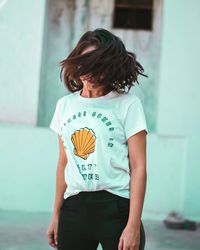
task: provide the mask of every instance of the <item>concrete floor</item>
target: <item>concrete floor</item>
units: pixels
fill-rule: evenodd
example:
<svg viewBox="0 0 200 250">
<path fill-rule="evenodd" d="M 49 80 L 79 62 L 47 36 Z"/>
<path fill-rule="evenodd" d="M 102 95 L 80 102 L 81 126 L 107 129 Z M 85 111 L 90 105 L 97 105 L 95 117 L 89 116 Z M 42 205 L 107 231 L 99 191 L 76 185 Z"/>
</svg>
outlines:
<svg viewBox="0 0 200 250">
<path fill-rule="evenodd" d="M 48 246 L 46 238 L 46 230 L 50 221 L 51 215 L 47 213 L 36 213 L 22 212 L 4 211 L 0 210 L 0 250 L 48 250 L 55 249 Z M 143 224 L 145 228 L 146 238 L 146 245 L 145 250 L 175 250 L 179 249 L 186 250 L 200 250 L 200 228 L 195 231 L 171 230 L 167 229 L 162 222 L 156 221 L 147 220 L 143 220 Z M 98 250 L 102 250 L 101 245 L 99 245 Z"/>
</svg>

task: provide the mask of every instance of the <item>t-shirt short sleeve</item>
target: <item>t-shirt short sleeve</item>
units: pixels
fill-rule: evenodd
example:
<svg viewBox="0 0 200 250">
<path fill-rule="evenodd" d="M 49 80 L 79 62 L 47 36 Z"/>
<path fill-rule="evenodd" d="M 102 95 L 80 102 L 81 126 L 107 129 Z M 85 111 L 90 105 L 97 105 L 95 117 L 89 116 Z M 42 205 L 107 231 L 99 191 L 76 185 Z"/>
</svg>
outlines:
<svg viewBox="0 0 200 250">
<path fill-rule="evenodd" d="M 136 95 L 134 99 L 134 100 L 129 106 L 125 117 L 124 124 L 124 128 L 126 139 L 128 140 L 129 137 L 145 129 L 148 134 L 148 130 L 145 115 L 142 104 L 140 100 Z"/>
<path fill-rule="evenodd" d="M 59 136 L 60 134 L 61 121 L 62 117 L 62 99 L 59 99 L 56 104 L 56 106 L 52 119 L 50 123 L 50 126 L 49 126 L 51 130 L 55 131 Z"/>
</svg>

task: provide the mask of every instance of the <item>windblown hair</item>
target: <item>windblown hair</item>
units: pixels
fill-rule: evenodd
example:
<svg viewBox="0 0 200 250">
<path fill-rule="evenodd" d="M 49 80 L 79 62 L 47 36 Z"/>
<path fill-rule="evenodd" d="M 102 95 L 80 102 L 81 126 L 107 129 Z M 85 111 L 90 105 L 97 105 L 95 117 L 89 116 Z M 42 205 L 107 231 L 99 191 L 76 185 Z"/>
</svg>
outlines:
<svg viewBox="0 0 200 250">
<path fill-rule="evenodd" d="M 96 81 L 94 82 L 108 89 L 116 90 L 119 93 L 124 93 L 127 86 L 128 90 L 129 91 L 136 81 L 139 85 L 138 78 L 138 74 L 148 77 L 147 75 L 143 74 L 144 69 L 140 63 L 136 60 L 136 56 L 134 53 L 127 51 L 121 39 L 113 34 L 107 30 L 99 28 L 93 31 L 88 31 L 82 35 L 76 46 L 68 56 L 67 58 L 63 60 L 59 63 L 61 67 L 60 76 L 61 82 L 63 77 L 65 86 L 69 89 L 70 92 L 75 92 L 83 88 L 83 84 L 79 76 L 90 75 Z M 95 46 L 94 50 L 90 51 L 81 55 L 82 51 L 91 46 Z"/>
</svg>

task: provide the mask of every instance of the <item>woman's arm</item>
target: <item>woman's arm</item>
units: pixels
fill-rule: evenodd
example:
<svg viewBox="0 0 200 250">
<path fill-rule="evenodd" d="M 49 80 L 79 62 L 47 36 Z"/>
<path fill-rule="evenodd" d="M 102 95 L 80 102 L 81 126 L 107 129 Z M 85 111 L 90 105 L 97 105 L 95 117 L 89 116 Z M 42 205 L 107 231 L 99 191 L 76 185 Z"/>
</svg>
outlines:
<svg viewBox="0 0 200 250">
<path fill-rule="evenodd" d="M 146 188 L 146 181 L 147 177 L 146 172 L 146 134 L 147 134 L 145 130 L 143 130 L 128 139 L 129 162 L 130 168 L 130 206 L 128 223 L 126 223 L 132 227 L 130 228 L 134 228 L 140 227 L 141 218 Z"/>
<path fill-rule="evenodd" d="M 127 224 L 121 235 L 118 245 L 118 250 L 129 249 L 135 249 L 139 250 L 140 246 L 140 238 L 141 218 L 142 212 L 145 193 L 146 187 L 146 137 L 147 131 L 143 130 L 139 132 L 128 138 L 129 163 L 130 169 L 130 199 L 129 216 Z"/>
<path fill-rule="evenodd" d="M 61 137 L 58 134 L 59 146 L 59 156 L 57 168 L 56 173 L 56 189 L 55 200 L 54 204 L 53 217 L 56 216 L 58 216 L 61 205 L 62 207 L 64 193 L 66 189 L 67 185 L 65 181 L 64 174 L 65 168 L 68 160 L 67 157 Z"/>
<path fill-rule="evenodd" d="M 47 237 L 49 245 L 57 249 L 58 247 L 58 221 L 60 208 L 62 205 L 63 201 L 63 197 L 65 190 L 67 186 L 65 182 L 64 176 L 64 172 L 67 162 L 67 157 L 64 148 L 62 140 L 60 136 L 58 134 L 59 146 L 59 157 L 56 174 L 56 192 L 54 206 L 53 215 L 49 226 L 46 232 Z"/>
</svg>

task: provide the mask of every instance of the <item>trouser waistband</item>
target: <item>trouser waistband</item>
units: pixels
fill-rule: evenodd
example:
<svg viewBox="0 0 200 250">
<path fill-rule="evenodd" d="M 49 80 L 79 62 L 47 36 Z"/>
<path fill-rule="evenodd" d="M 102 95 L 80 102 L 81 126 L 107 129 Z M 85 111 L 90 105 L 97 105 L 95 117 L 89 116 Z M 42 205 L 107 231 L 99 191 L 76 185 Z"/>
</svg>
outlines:
<svg viewBox="0 0 200 250">
<path fill-rule="evenodd" d="M 125 198 L 110 192 L 106 190 L 97 190 L 95 191 L 82 191 L 77 194 L 76 197 L 83 197 L 87 198 L 87 200 L 97 201 L 100 200 L 105 200 L 103 201 L 109 200 L 126 199 L 128 198 Z"/>
</svg>

